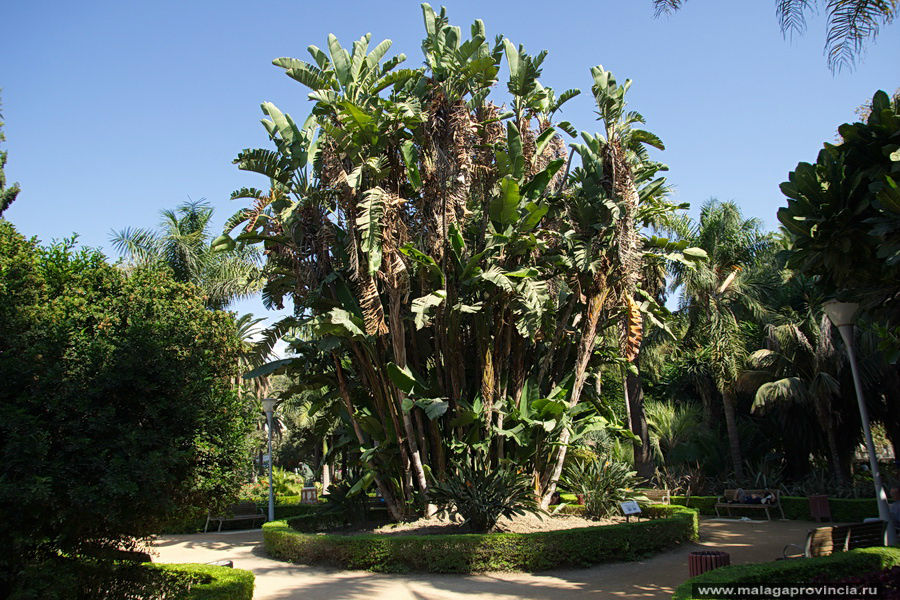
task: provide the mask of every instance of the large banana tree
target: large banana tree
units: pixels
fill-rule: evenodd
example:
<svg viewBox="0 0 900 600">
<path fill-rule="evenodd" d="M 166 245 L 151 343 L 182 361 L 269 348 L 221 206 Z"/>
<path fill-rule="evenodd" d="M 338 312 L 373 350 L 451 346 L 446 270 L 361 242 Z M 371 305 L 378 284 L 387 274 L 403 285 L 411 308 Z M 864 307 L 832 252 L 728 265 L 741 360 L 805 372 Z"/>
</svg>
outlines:
<svg viewBox="0 0 900 600">
<path fill-rule="evenodd" d="M 310 46 L 311 62 L 281 57 L 274 63 L 311 90 L 312 114 L 300 125 L 269 102 L 261 105 L 275 150 L 247 150 L 238 155 L 238 167 L 267 176 L 268 190 L 242 189 L 233 196 L 252 199 L 251 206 L 236 213 L 217 242 L 224 249 L 243 242 L 262 242 L 268 259 L 265 300 L 277 307 L 292 299 L 295 313 L 272 328 L 266 343 L 293 327 L 304 326 L 317 350 L 331 357 L 336 385 L 359 447 L 359 457 L 396 519 L 426 507 L 430 483 L 464 461 L 493 464 L 511 460 L 534 474 L 536 492 L 549 503 L 569 444 L 598 427 L 626 434 L 585 380 L 601 361 L 624 361 L 597 331 L 617 327 L 634 294 L 622 267 L 636 250 L 622 236 L 633 235 L 639 192 L 617 192 L 614 160 L 628 161 L 628 148 L 655 139 L 632 132 L 628 142 L 620 130 L 602 140 L 586 134 L 576 149 L 583 163 L 569 174 L 570 156 L 562 135 L 575 133 L 569 123 L 553 120 L 575 89 L 558 94 L 538 82 L 545 53 L 533 55 L 503 37 L 488 43 L 484 24 L 476 20 L 467 37 L 427 4 L 422 6 L 426 32 L 422 69 L 400 69 L 404 54 L 388 58 L 389 39 L 371 48 L 368 35 L 346 49 L 331 35 L 325 50 Z M 504 59 L 508 69 L 506 113 L 491 98 Z M 301 360 L 286 359 L 257 372 L 302 369 Z M 632 171 L 629 185 L 636 190 L 642 181 Z M 594 77 L 612 78 L 601 68 Z"/>
</svg>

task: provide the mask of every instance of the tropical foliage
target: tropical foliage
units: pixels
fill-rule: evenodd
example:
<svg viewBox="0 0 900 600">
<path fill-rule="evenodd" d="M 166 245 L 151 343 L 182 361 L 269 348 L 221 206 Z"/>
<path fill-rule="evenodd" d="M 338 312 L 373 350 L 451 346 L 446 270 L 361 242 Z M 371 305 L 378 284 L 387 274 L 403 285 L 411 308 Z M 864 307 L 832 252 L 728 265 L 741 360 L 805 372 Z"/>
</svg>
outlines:
<svg viewBox="0 0 900 600">
<path fill-rule="evenodd" d="M 536 501 L 531 479 L 527 474 L 516 472 L 515 468 L 505 465 L 495 469 L 486 469 L 482 466 L 474 466 L 466 464 L 460 467 L 457 473 L 451 474 L 434 484 L 430 491 L 431 499 L 444 511 L 458 513 L 474 533 L 485 533 L 494 529 L 501 517 L 510 518 L 519 515 L 542 512 Z"/>
<path fill-rule="evenodd" d="M 586 516 L 594 518 L 603 518 L 620 514 L 619 504 L 627 500 L 647 500 L 636 489 L 646 481 L 638 477 L 628 464 L 613 460 L 596 459 L 590 460 L 578 460 L 571 463 L 565 471 L 565 481 L 568 488 L 583 496 Z"/>
<path fill-rule="evenodd" d="M 788 200 L 787 206 L 778 210 L 778 218 L 791 235 L 792 249 L 787 265 L 809 276 L 814 276 L 824 293 L 860 303 L 874 321 L 888 328 L 888 334 L 896 336 L 900 326 L 900 302 L 897 295 L 897 282 L 900 278 L 900 175 L 900 98 L 891 99 L 884 91 L 874 94 L 867 121 L 840 126 L 841 144 L 826 143 L 814 164 L 800 162 L 781 188 Z"/>
<path fill-rule="evenodd" d="M 159 229 L 129 228 L 113 233 L 111 239 L 113 246 L 132 266 L 162 265 L 169 269 L 176 281 L 195 284 L 206 298 L 207 306 L 213 309 L 223 309 L 235 300 L 248 297 L 259 290 L 262 283 L 259 272 L 260 255 L 258 250 L 242 244 L 223 251 L 211 247 L 210 222 L 213 216 L 213 209 L 207 202 L 199 201 L 181 204 L 174 210 L 163 210 Z"/>
<path fill-rule="evenodd" d="M 621 84 L 601 66 L 591 69 L 593 94 L 604 129 L 600 134 L 583 133 L 569 151 L 562 136 L 576 133 L 570 123 L 556 120 L 559 109 L 578 91 L 555 92 L 538 81 L 546 52 L 532 54 L 504 37 L 489 43 L 485 25 L 476 20 L 467 36 L 425 4 L 424 68 L 402 70 L 403 54 L 388 58 L 389 39 L 372 47 L 367 35 L 345 48 L 331 35 L 325 50 L 310 46 L 311 63 L 286 57 L 273 62 L 309 90 L 313 113 L 300 124 L 270 103 L 261 105 L 274 149 L 247 149 L 235 160 L 240 168 L 267 176 L 268 190 L 241 189 L 233 197 L 251 199 L 251 206 L 234 215 L 216 246 L 225 249 L 259 241 L 267 253 L 265 299 L 276 307 L 291 299 L 296 314 L 273 327 L 271 337 L 301 327 L 305 341 L 295 345 L 303 354 L 332 365 L 318 375 L 333 381 L 367 471 L 397 519 L 416 498 L 427 499 L 431 476 L 441 480 L 470 452 L 495 465 L 511 458 L 531 473 L 544 505 L 548 504 L 563 469 L 567 447 L 592 429 L 620 429 L 590 380 L 602 363 L 626 365 L 639 351 L 644 316 L 662 310 L 638 285 L 643 253 L 653 253 L 689 264 L 703 257 L 686 243 L 641 237 L 639 227 L 672 214 L 676 208 L 664 200 L 666 187 L 645 147 L 663 148 L 658 138 L 642 128 L 643 116 L 624 110 L 629 81 Z M 503 63 L 508 69 L 506 112 L 492 98 Z M 302 360 L 284 360 L 255 374 L 282 370 L 297 376 L 307 371 Z M 575 153 L 581 165 L 570 168 Z"/>
</svg>

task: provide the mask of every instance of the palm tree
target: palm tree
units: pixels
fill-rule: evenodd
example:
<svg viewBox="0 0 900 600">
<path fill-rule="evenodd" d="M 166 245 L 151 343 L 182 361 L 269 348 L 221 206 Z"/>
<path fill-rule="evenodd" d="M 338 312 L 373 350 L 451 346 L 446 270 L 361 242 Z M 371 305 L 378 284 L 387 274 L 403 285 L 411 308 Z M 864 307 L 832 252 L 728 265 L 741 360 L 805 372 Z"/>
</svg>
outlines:
<svg viewBox="0 0 900 600">
<path fill-rule="evenodd" d="M 751 354 L 748 361 L 750 369 L 741 376 L 744 381 L 753 382 L 752 387 L 756 387 L 752 412 L 762 415 L 782 405 L 796 405 L 815 415 L 817 423 L 825 435 L 833 471 L 839 482 L 844 480 L 836 434 L 837 419 L 832 407 L 833 401 L 840 393 L 839 372 L 842 366 L 842 357 L 834 347 L 830 323 L 823 313 L 819 321 L 784 322 L 766 326 L 765 347 Z"/>
<path fill-rule="evenodd" d="M 702 207 L 699 221 L 692 227 L 686 221 L 681 228 L 684 237 L 707 252 L 708 260 L 691 266 L 675 263 L 673 269 L 673 288 L 681 290 L 680 311 L 687 323 L 682 345 L 689 355 L 695 355 L 700 360 L 693 360 L 699 395 L 707 399 L 713 390 L 721 396 L 732 464 L 736 477 L 742 478 L 742 457 L 735 411 L 736 395 L 735 383 L 742 371 L 747 353 L 747 323 L 757 322 L 765 312 L 761 299 L 763 292 L 770 284 L 768 280 L 770 274 L 759 268 L 759 261 L 772 247 L 771 237 L 760 232 L 761 223 L 756 219 L 744 219 L 735 203 L 711 200 Z M 711 400 L 706 400 L 707 410 L 711 408 Z"/>
<path fill-rule="evenodd" d="M 809 11 L 818 12 L 819 5 L 824 4 L 827 17 L 827 28 L 825 48 L 829 67 L 834 71 L 846 66 L 852 66 L 857 56 L 861 55 L 867 41 L 875 38 L 883 26 L 890 24 L 894 20 L 899 0 L 829 0 L 822 2 L 818 0 L 776 0 L 776 10 L 782 31 L 785 35 L 802 34 L 806 28 L 806 16 Z M 653 0 L 658 15 L 676 11 L 681 8 L 685 0 Z"/>
<path fill-rule="evenodd" d="M 177 281 L 195 284 L 205 296 L 207 306 L 212 309 L 223 309 L 235 300 L 251 296 L 261 288 L 263 283 L 260 270 L 261 255 L 258 249 L 241 244 L 221 251 L 212 245 L 209 227 L 213 214 L 213 208 L 203 200 L 188 202 L 180 205 L 174 210 L 163 210 L 159 229 L 129 228 L 111 233 L 112 246 L 132 265 L 161 264 L 169 268 Z"/>
</svg>

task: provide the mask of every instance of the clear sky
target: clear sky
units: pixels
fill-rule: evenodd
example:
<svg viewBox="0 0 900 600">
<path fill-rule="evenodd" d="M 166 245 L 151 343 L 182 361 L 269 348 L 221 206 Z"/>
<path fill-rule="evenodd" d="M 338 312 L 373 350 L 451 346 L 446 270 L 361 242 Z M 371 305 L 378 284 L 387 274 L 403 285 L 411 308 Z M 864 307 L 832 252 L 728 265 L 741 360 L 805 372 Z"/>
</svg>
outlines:
<svg viewBox="0 0 900 600">
<path fill-rule="evenodd" d="M 161 209 L 204 197 L 216 207 L 218 225 L 243 205 L 227 200 L 232 189 L 266 185 L 258 176 L 239 172 L 230 162 L 241 148 L 267 145 L 258 104 L 269 100 L 301 121 L 309 111 L 305 89 L 270 64 L 273 57 L 290 56 L 306 59 L 309 43 L 323 47 L 330 31 L 346 45 L 366 32 L 395 41 L 391 53 L 406 53 L 408 67 L 421 65 L 422 17 L 418 2 L 226 1 L 157 2 L 8 0 L 0 8 L 0 84 L 9 158 L 6 175 L 23 186 L 19 198 L 6 215 L 23 233 L 48 240 L 78 233 L 82 242 L 114 254 L 109 245 L 109 231 L 129 226 L 155 226 Z M 451 22 L 466 30 L 474 18 L 484 19 L 489 36 L 503 34 L 533 53 L 548 48 L 542 82 L 559 90 L 575 87 L 589 93 L 591 65 L 602 64 L 620 79 L 631 78 L 630 107 L 641 112 L 668 147 L 658 157 L 669 165 L 677 201 L 692 203 L 692 214 L 709 197 L 736 201 L 748 216 L 760 217 L 768 229 L 776 227 L 775 211 L 783 202 L 778 185 L 799 161 L 812 161 L 824 141 L 834 138 L 838 124 L 854 119 L 854 109 L 879 89 L 894 91 L 900 84 L 900 24 L 886 28 L 855 69 L 832 75 L 823 59 L 824 18 L 812 18 L 805 36 L 786 41 L 779 32 L 773 0 L 691 0 L 676 16 L 654 19 L 651 0 L 611 0 L 498 3 L 486 1 L 452 0 L 446 2 Z M 585 92 L 566 106 L 562 116 L 580 129 L 596 131 L 590 96 Z M 235 309 L 262 313 L 260 302 L 245 302 Z"/>
</svg>

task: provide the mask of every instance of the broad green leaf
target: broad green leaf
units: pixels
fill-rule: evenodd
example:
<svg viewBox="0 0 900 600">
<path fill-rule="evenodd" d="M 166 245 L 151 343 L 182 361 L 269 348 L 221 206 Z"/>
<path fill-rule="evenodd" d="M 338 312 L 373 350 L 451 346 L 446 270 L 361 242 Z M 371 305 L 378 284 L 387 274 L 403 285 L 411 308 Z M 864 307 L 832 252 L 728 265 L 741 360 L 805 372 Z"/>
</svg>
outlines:
<svg viewBox="0 0 900 600">
<path fill-rule="evenodd" d="M 310 329 L 318 335 L 331 335 L 339 337 L 365 337 L 363 321 L 345 310 L 337 308 L 333 309 L 312 319 L 308 323 Z"/>
<path fill-rule="evenodd" d="M 523 146 L 520 132 L 516 126 L 512 121 L 507 121 L 507 150 L 509 157 L 512 177 L 517 180 L 521 179 L 524 173 L 524 169 L 525 161 L 523 151 Z"/>
<path fill-rule="evenodd" d="M 224 234 L 217 237 L 210 245 L 210 250 L 213 252 L 225 252 L 233 250 L 236 248 L 236 241 L 227 234 Z"/>
<path fill-rule="evenodd" d="M 356 225 L 360 232 L 362 240 L 362 249 L 368 258 L 368 274 L 374 274 L 379 270 L 382 262 L 382 233 L 381 220 L 384 214 L 384 202 L 387 195 L 385 191 L 378 186 L 365 192 L 359 206 L 360 211 L 356 221 Z"/>
<path fill-rule="evenodd" d="M 350 62 L 350 56 L 346 49 L 341 47 L 337 39 L 333 34 L 329 34 L 327 39 L 332 62 L 334 66 L 335 72 L 340 83 L 345 87 L 349 85 L 351 81 L 351 76 L 350 71 L 351 67 Z"/>
<path fill-rule="evenodd" d="M 401 146 L 401 152 L 406 166 L 408 178 L 413 188 L 418 191 L 422 185 L 421 177 L 418 166 L 418 152 L 416 146 L 411 140 L 406 140 Z"/>
<path fill-rule="evenodd" d="M 689 260 L 699 261 L 708 260 L 708 254 L 704 249 L 696 247 L 689 247 L 682 250 L 682 254 Z"/>
<path fill-rule="evenodd" d="M 500 195 L 492 198 L 489 207 L 489 214 L 492 221 L 497 224 L 502 225 L 508 225 L 514 223 L 517 219 L 517 210 L 519 202 L 521 198 L 518 183 L 513 179 L 509 177 L 505 177 L 501 182 L 500 189 Z"/>
<path fill-rule="evenodd" d="M 442 289 L 434 292 L 425 296 L 414 299 L 411 304 L 411 309 L 415 316 L 414 320 L 417 331 L 431 324 L 431 320 L 430 311 L 441 304 L 446 299 L 446 291 Z"/>
<path fill-rule="evenodd" d="M 389 377 L 394 385 L 403 392 L 410 394 L 416 391 L 423 391 L 427 388 L 417 380 L 415 376 L 408 367 L 401 367 L 390 361 L 387 365 L 387 372 Z"/>
</svg>

